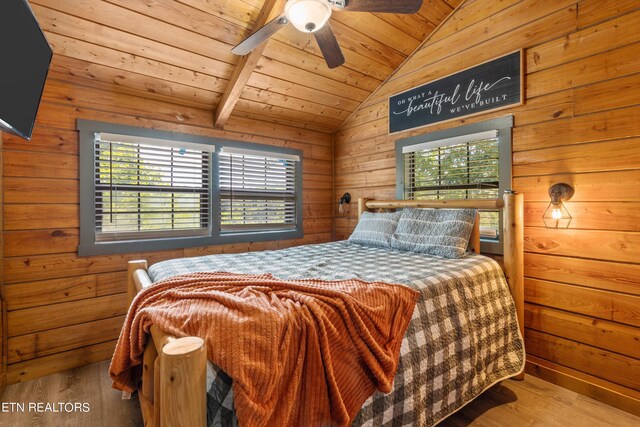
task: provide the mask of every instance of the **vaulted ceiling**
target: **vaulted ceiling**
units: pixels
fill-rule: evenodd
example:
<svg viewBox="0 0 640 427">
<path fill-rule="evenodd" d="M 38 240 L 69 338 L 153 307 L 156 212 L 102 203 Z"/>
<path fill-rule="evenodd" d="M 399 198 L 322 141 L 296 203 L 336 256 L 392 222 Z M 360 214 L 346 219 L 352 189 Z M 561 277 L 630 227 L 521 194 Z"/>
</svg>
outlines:
<svg viewBox="0 0 640 427">
<path fill-rule="evenodd" d="M 55 54 L 50 75 L 54 78 L 77 78 L 112 86 L 114 90 L 136 93 L 209 110 L 215 111 L 240 59 L 231 53 L 231 48 L 252 32 L 266 0 L 29 0 Z M 269 40 L 242 90 L 231 114 L 329 132 L 335 130 L 404 60 L 462 0 L 425 0 L 419 13 L 411 15 L 379 14 L 356 12 L 334 12 L 330 21 L 347 62 L 334 70 L 328 68 L 312 35 L 302 33 L 289 26 Z"/>
</svg>

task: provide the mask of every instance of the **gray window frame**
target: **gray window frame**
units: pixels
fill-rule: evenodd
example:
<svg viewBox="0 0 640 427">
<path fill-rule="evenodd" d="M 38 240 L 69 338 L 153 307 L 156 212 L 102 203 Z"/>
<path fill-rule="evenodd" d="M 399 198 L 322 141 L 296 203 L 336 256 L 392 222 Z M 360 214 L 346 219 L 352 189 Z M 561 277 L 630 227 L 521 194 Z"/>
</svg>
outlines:
<svg viewBox="0 0 640 427">
<path fill-rule="evenodd" d="M 300 238 L 304 236 L 303 225 L 302 150 L 203 136 L 88 120 L 77 119 L 77 127 L 79 134 L 79 146 L 80 214 L 80 242 L 78 246 L 78 256 L 106 255 L 124 253 L 170 250 L 192 247 L 281 240 Z M 212 145 L 216 149 L 211 153 L 210 166 L 210 185 L 209 235 L 189 237 L 167 237 L 137 240 L 96 242 L 94 202 L 95 187 L 94 134 L 99 132 L 163 139 L 172 141 Z M 236 232 L 221 232 L 220 227 L 219 152 L 222 147 L 231 147 L 280 154 L 298 155 L 300 160 L 296 164 L 296 228 L 292 230 L 279 230 Z"/>
<path fill-rule="evenodd" d="M 504 193 L 512 188 L 512 131 L 514 120 L 513 115 L 506 116 L 443 130 L 396 140 L 395 144 L 396 166 L 396 192 L 398 200 L 404 198 L 405 177 L 403 147 L 471 134 L 494 130 L 498 130 L 499 172 L 499 198 L 503 197 Z M 491 239 L 481 239 L 481 252 L 495 254 L 503 254 L 503 233 L 499 232 L 499 241 Z M 504 222 L 502 210 L 500 211 L 500 224 Z"/>
</svg>

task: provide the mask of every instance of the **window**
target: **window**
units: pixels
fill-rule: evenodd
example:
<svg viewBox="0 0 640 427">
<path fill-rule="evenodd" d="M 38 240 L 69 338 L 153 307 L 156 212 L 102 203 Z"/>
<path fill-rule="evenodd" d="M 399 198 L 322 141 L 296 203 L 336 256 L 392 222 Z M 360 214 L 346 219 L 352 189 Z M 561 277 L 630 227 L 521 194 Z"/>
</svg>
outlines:
<svg viewBox="0 0 640 427">
<path fill-rule="evenodd" d="M 296 163 L 300 160 L 295 156 L 289 156 L 234 149 L 224 147 L 220 156 L 221 230 L 231 232 L 252 230 L 295 229 L 296 225 Z"/>
<path fill-rule="evenodd" d="M 162 140 L 105 133 L 95 133 L 95 184 L 94 189 L 95 234 L 97 242 L 177 236 L 188 236 L 207 235 L 209 231 L 210 188 L 209 169 L 211 147 L 183 143 L 180 147 Z"/>
<path fill-rule="evenodd" d="M 229 243 L 297 238 L 302 236 L 301 160 L 299 151 L 275 147 L 89 121 L 79 120 L 80 140 L 80 170 L 81 222 L 79 255 L 88 255 L 168 249 Z"/>
<path fill-rule="evenodd" d="M 501 198 L 505 190 L 511 188 L 511 128 L 514 119 L 510 116 L 503 118 L 397 141 L 398 181 L 398 197 L 405 199 L 452 199 Z M 501 253 L 501 220 L 499 211 L 480 211 L 480 228 L 482 248 L 483 252 Z"/>
</svg>

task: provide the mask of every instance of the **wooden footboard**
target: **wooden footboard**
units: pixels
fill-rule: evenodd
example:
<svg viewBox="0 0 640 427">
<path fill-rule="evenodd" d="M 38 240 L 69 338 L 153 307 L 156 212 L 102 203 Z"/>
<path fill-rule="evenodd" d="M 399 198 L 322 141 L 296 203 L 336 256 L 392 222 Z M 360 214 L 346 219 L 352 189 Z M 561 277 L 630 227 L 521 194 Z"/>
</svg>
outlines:
<svg viewBox="0 0 640 427">
<path fill-rule="evenodd" d="M 189 427 L 206 425 L 206 350 L 203 339 L 196 337 L 177 338 L 164 333 L 154 326 L 151 326 L 151 338 L 146 345 L 143 357 L 143 370 L 141 384 L 138 394 L 145 426 Z M 147 273 L 147 261 L 137 260 L 128 263 L 128 294 L 130 303 L 139 291 L 151 285 L 151 281 Z"/>
</svg>

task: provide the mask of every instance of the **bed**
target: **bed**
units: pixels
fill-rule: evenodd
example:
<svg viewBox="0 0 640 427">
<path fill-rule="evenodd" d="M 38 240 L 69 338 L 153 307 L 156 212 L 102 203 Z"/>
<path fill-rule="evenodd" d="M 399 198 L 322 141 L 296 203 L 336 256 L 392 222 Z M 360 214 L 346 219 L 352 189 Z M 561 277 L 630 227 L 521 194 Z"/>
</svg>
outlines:
<svg viewBox="0 0 640 427">
<path fill-rule="evenodd" d="M 129 265 L 129 297 L 156 282 L 184 273 L 215 271 L 252 274 L 269 273 L 283 279 L 319 278 L 325 280 L 338 280 L 356 277 L 366 281 L 378 281 L 401 284 L 417 290 L 421 295 L 402 343 L 399 365 L 392 391 L 387 394 L 376 392 L 365 403 L 352 425 L 434 425 L 472 400 L 493 384 L 510 377 L 521 378 L 524 367 L 522 269 L 522 195 L 507 193 L 504 200 L 426 201 L 389 201 L 359 200 L 359 211 L 401 208 L 405 207 L 502 209 L 504 214 L 504 269 L 494 260 L 479 254 L 479 234 L 477 220 L 469 245 L 470 254 L 463 259 L 450 260 L 404 251 L 367 247 L 345 241 L 295 247 L 281 250 L 176 259 L 156 264 L 147 269 L 146 261 L 132 261 Z M 232 379 L 207 360 L 202 339 L 195 337 L 172 338 L 152 326 L 150 339 L 143 356 L 143 370 L 139 396 L 145 425 L 234 425 Z"/>
</svg>

